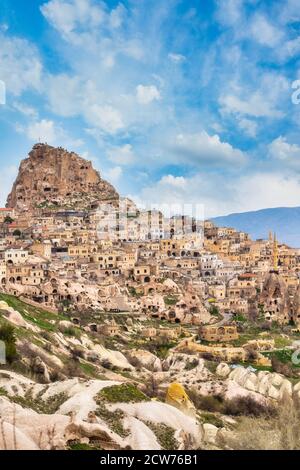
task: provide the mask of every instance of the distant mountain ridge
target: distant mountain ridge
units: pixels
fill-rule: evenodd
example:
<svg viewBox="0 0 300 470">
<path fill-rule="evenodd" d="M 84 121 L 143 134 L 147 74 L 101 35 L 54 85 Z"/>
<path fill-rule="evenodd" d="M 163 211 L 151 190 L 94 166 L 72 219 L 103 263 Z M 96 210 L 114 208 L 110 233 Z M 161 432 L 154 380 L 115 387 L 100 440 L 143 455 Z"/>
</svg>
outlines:
<svg viewBox="0 0 300 470">
<path fill-rule="evenodd" d="M 277 208 L 269 208 L 260 210 L 241 213 L 233 213 L 226 216 L 215 217 L 211 219 L 216 225 L 228 227 L 233 227 L 238 230 L 244 231 L 249 233 L 253 239 L 267 238 L 270 231 L 276 232 L 279 242 L 285 243 L 290 246 L 296 248 L 300 248 L 300 207 L 281 207 Z"/>
</svg>

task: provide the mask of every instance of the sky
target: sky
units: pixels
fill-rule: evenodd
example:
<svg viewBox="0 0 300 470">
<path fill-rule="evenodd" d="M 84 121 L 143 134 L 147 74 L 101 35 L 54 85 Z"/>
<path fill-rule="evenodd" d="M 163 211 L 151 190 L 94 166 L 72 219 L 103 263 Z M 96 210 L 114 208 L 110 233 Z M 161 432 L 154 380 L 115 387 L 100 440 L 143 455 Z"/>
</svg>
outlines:
<svg viewBox="0 0 300 470">
<path fill-rule="evenodd" d="M 62 146 L 92 161 L 103 177 L 110 181 L 122 195 L 131 197 L 139 204 L 172 203 L 203 204 L 206 217 L 271 207 L 300 206 L 300 133 L 300 15 L 299 0 L 127 0 L 122 2 L 111 0 L 0 0 L 0 206 L 4 205 L 21 160 L 26 157 L 34 143 L 41 141 L 56 146 Z"/>
</svg>

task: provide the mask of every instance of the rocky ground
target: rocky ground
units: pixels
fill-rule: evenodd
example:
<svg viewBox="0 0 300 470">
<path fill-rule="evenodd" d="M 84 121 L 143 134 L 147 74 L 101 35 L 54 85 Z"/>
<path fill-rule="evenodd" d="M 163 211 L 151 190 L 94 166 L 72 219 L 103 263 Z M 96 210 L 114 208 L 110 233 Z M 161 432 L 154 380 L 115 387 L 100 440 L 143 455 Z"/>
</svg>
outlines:
<svg viewBox="0 0 300 470">
<path fill-rule="evenodd" d="M 77 327 L 64 315 L 53 314 L 26 304 L 10 296 L 0 302 L 0 335 L 10 325 L 14 339 L 7 342 L 9 353 L 9 362 L 0 368 L 0 449 L 203 449 L 238 448 L 237 434 L 243 436 L 256 426 L 261 436 L 276 433 L 269 441 L 256 443 L 246 436 L 244 446 L 260 446 L 264 448 L 300 446 L 297 436 L 287 443 L 280 426 L 281 410 L 290 411 L 287 421 L 293 424 L 293 419 L 299 420 L 300 382 L 269 370 L 255 370 L 246 366 L 212 362 L 194 354 L 179 353 L 172 346 L 164 354 L 139 347 L 127 338 L 136 336 L 135 326 L 128 327 L 112 341 L 84 327 Z M 253 420 L 251 427 L 247 420 Z"/>
</svg>

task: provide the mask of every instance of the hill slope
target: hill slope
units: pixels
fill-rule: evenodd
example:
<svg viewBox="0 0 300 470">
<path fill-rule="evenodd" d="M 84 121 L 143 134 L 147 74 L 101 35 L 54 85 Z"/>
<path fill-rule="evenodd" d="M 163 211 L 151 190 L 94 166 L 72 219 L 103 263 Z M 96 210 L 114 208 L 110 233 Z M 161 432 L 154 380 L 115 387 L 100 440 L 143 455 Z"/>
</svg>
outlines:
<svg viewBox="0 0 300 470">
<path fill-rule="evenodd" d="M 239 230 L 248 232 L 253 239 L 262 238 L 267 238 L 270 230 L 274 232 L 275 231 L 280 242 L 284 242 L 293 247 L 300 247 L 300 207 L 283 207 L 281 208 L 274 208 L 242 213 L 236 213 L 211 219 L 216 225 L 225 226 L 231 226 Z"/>
</svg>

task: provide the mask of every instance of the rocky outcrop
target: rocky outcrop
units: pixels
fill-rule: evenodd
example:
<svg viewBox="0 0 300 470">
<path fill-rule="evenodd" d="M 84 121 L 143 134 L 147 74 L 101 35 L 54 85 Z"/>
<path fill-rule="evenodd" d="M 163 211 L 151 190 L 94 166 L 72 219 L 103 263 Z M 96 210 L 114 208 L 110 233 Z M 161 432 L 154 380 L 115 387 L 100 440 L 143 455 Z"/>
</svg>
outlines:
<svg viewBox="0 0 300 470">
<path fill-rule="evenodd" d="M 291 382 L 283 376 L 277 373 L 271 373 L 267 371 L 260 371 L 256 374 L 250 370 L 243 367 L 237 367 L 229 374 L 229 380 L 233 381 L 248 391 L 255 392 L 267 398 L 271 398 L 275 400 L 280 400 L 285 394 L 292 395 L 293 391 L 293 387 Z"/>
<path fill-rule="evenodd" d="M 3 313 L 6 320 L 18 327 L 22 327 L 29 330 L 35 331 L 39 331 L 38 327 L 32 325 L 24 319 L 20 313 L 11 307 L 4 301 L 0 301 L 0 311 Z"/>
<path fill-rule="evenodd" d="M 134 349 L 127 352 L 127 357 L 131 363 L 131 364 L 136 365 L 140 365 L 140 366 L 145 368 L 150 371 L 157 372 L 158 372 L 162 371 L 162 367 L 161 360 L 156 356 L 150 352 L 146 350 L 138 349 Z"/>
<path fill-rule="evenodd" d="M 105 450 L 118 449 L 159 450 L 163 447 L 159 438 L 164 430 L 168 433 L 174 434 L 174 438 L 182 450 L 201 447 L 203 436 L 203 428 L 193 417 L 188 416 L 178 409 L 167 404 L 154 401 L 110 403 L 98 400 L 98 395 L 104 388 L 120 385 L 120 382 L 95 380 L 88 381 L 76 378 L 52 383 L 46 385 L 38 384 L 15 373 L 6 371 L 0 374 L 0 385 L 2 392 L 0 399 L 0 450 L 22 450 L 40 450 L 67 449 L 76 444 L 84 444 L 88 446 L 97 446 Z"/>
<path fill-rule="evenodd" d="M 190 400 L 184 388 L 181 384 L 177 383 L 173 383 L 169 385 L 166 396 L 166 403 L 177 408 L 185 414 L 189 416 L 195 416 L 196 412 L 195 408 L 193 404 Z"/>
<path fill-rule="evenodd" d="M 93 168 L 92 163 L 78 156 L 76 153 L 67 151 L 61 147 L 55 148 L 46 144 L 35 144 L 28 157 L 21 162 L 18 175 L 11 192 L 7 200 L 7 206 L 13 208 L 28 209 L 32 209 L 36 207 L 59 207 L 67 209 L 76 209 L 76 210 L 88 208 L 100 201 L 109 201 L 118 200 L 119 196 L 115 189 L 109 183 L 102 179 L 99 173 Z"/>
<path fill-rule="evenodd" d="M 288 293 L 287 288 L 284 281 L 280 275 L 276 272 L 269 272 L 264 281 L 263 288 L 260 297 L 260 303 L 263 304 L 266 319 L 271 320 L 277 321 L 280 323 L 288 323 L 290 319 L 290 301 Z"/>
<path fill-rule="evenodd" d="M 297 289 L 293 300 L 292 311 L 292 318 L 296 326 L 297 325 L 299 328 L 300 324 L 300 284 Z"/>
<path fill-rule="evenodd" d="M 228 364 L 226 363 L 220 362 L 222 363 L 219 363 L 216 369 L 216 374 L 220 377 L 225 378 L 229 375 L 231 370 Z"/>
</svg>

